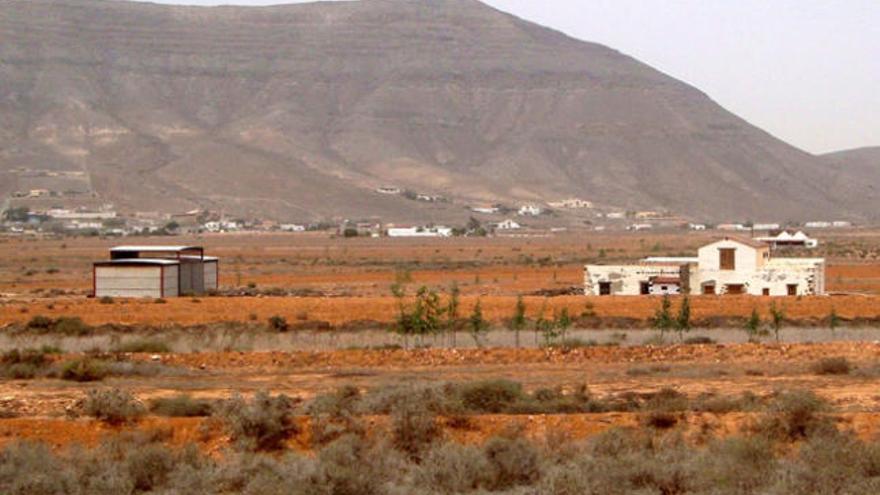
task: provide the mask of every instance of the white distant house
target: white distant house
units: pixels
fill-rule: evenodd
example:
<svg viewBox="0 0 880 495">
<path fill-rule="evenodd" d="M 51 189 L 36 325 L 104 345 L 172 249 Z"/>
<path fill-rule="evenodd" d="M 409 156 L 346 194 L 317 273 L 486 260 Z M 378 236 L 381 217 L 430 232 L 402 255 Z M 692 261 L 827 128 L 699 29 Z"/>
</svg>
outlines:
<svg viewBox="0 0 880 495">
<path fill-rule="evenodd" d="M 776 230 L 780 229 L 780 224 L 776 223 L 757 223 L 752 226 L 752 230 L 759 231 L 767 231 Z"/>
<path fill-rule="evenodd" d="M 242 226 L 238 222 L 232 221 L 220 220 L 218 221 L 211 221 L 204 223 L 203 228 L 205 231 L 214 233 L 221 232 L 227 232 L 236 231 L 240 230 Z"/>
<path fill-rule="evenodd" d="M 610 212 L 604 216 L 608 219 L 622 219 L 626 218 L 626 213 L 624 212 Z"/>
<path fill-rule="evenodd" d="M 853 226 L 852 222 L 846 221 L 833 221 L 832 223 L 832 227 L 839 228 L 848 228 Z"/>
<path fill-rule="evenodd" d="M 537 216 L 541 214 L 543 210 L 539 207 L 534 205 L 524 205 L 519 208 L 517 213 L 521 216 Z"/>
<path fill-rule="evenodd" d="M 306 232 L 306 226 L 298 224 L 279 224 L 279 229 L 284 232 Z"/>
<path fill-rule="evenodd" d="M 388 228 L 387 233 L 388 237 L 452 237 L 452 228 L 442 226 L 426 227 L 416 226 L 418 227 L 394 227 Z"/>
<path fill-rule="evenodd" d="M 690 230 L 699 231 L 705 231 L 708 227 L 704 224 L 700 224 L 690 223 L 688 226 Z"/>
<path fill-rule="evenodd" d="M 653 228 L 653 224 L 648 224 L 645 223 L 641 224 L 633 224 L 626 227 L 627 230 L 634 231 L 638 231 L 649 230 Z"/>
<path fill-rule="evenodd" d="M 383 194 L 387 194 L 392 195 L 401 194 L 402 190 L 398 187 L 394 186 L 389 186 L 381 186 L 376 189 L 376 192 Z"/>
<path fill-rule="evenodd" d="M 745 225 L 736 223 L 728 223 L 724 224 L 719 224 L 716 228 L 723 231 L 745 231 L 749 230 Z"/>
<path fill-rule="evenodd" d="M 552 208 L 565 208 L 570 209 L 593 208 L 593 202 L 577 198 L 570 198 L 562 200 L 553 202 L 548 202 L 548 206 Z"/>
<path fill-rule="evenodd" d="M 499 230 L 516 230 L 522 227 L 519 223 L 511 219 L 507 219 L 503 221 L 496 224 L 495 228 Z"/>
<path fill-rule="evenodd" d="M 482 206 L 480 207 L 471 207 L 470 210 L 476 213 L 487 214 L 497 214 L 500 210 L 498 207 Z"/>
<path fill-rule="evenodd" d="M 832 225 L 832 223 L 827 221 L 810 221 L 803 224 L 807 228 L 830 228 Z"/>
<path fill-rule="evenodd" d="M 586 265 L 585 270 L 585 294 L 592 295 L 710 294 L 775 296 L 821 295 L 825 293 L 825 261 L 821 258 L 777 258 L 771 257 L 769 244 L 755 240 L 726 237 L 699 249 L 697 257 L 647 258 L 636 264 L 628 265 Z"/>
<path fill-rule="evenodd" d="M 774 236 L 759 237 L 755 239 L 766 243 L 772 247 L 770 248 L 791 247 L 803 247 L 812 249 L 818 247 L 818 240 L 811 238 L 801 231 L 798 231 L 793 234 L 787 231 L 783 231 Z"/>
</svg>

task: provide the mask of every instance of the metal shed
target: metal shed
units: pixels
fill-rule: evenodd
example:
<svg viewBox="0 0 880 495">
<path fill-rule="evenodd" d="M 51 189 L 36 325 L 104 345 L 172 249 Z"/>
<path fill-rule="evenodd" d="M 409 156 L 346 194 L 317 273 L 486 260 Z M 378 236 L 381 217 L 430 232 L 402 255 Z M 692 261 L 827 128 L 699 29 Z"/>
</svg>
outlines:
<svg viewBox="0 0 880 495">
<path fill-rule="evenodd" d="M 197 246 L 118 246 L 110 250 L 110 260 L 93 263 L 93 292 L 96 297 L 171 297 L 203 294 L 218 287 L 219 262 L 217 258 L 204 256 L 204 248 Z"/>
</svg>

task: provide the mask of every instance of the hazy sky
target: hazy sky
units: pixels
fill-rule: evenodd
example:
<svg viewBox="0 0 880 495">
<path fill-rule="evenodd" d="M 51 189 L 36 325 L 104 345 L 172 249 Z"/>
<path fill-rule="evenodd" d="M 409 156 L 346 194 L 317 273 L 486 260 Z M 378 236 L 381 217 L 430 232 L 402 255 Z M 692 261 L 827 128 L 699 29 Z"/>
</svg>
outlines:
<svg viewBox="0 0 880 495">
<path fill-rule="evenodd" d="M 814 153 L 866 146 L 880 146 L 880 0 L 485 0 L 488 4 L 515 15 L 564 32 L 576 38 L 603 43 L 701 89 L 721 105 L 780 138 Z M 234 4 L 259 5 L 298 2 L 278 0 L 153 0 L 162 3 L 202 5 Z"/>
</svg>

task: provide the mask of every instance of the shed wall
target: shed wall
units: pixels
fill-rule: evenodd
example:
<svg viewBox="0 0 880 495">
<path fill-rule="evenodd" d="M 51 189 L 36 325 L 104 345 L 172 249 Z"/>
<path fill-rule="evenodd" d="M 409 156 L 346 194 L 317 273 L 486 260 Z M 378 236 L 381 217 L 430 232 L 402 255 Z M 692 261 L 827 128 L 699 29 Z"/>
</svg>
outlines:
<svg viewBox="0 0 880 495">
<path fill-rule="evenodd" d="M 162 268 L 158 266 L 146 267 L 114 266 L 100 266 L 95 268 L 95 297 L 162 297 Z M 173 267 L 166 267 L 167 270 Z"/>
</svg>

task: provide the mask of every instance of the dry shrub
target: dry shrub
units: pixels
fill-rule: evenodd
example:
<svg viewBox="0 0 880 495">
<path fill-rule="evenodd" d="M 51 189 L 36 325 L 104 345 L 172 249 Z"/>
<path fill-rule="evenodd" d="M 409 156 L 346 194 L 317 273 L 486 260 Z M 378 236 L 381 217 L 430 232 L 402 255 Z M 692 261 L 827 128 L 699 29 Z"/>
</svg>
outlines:
<svg viewBox="0 0 880 495">
<path fill-rule="evenodd" d="M 143 405 L 128 391 L 114 388 L 114 389 L 101 390 L 95 389 L 88 391 L 83 404 L 84 413 L 106 423 L 117 425 L 131 422 L 140 418 L 145 412 Z"/>
<path fill-rule="evenodd" d="M 250 402 L 237 394 L 232 398 L 220 404 L 215 413 L 223 422 L 233 441 L 243 450 L 258 451 L 271 451 L 283 449 L 286 440 L 299 432 L 293 412 L 295 402 L 286 395 L 280 394 L 275 397 L 264 391 L 257 393 Z"/>
<path fill-rule="evenodd" d="M 408 399 L 397 404 L 392 413 L 391 433 L 393 446 L 415 461 L 420 461 L 425 451 L 442 436 L 442 430 L 435 415 L 419 397 L 414 395 Z"/>
<path fill-rule="evenodd" d="M 345 435 L 350 434 L 361 436 L 365 434 L 365 428 L 361 421 L 358 409 L 361 399 L 361 394 L 359 388 L 352 386 L 344 386 L 329 394 L 320 395 L 314 399 L 307 409 L 310 418 L 309 425 L 311 443 L 313 447 L 325 445 Z"/>
<path fill-rule="evenodd" d="M 828 358 L 824 358 L 813 364 L 812 369 L 813 372 L 820 375 L 846 375 L 850 373 L 852 369 L 851 363 L 845 357 L 830 357 Z"/>
<path fill-rule="evenodd" d="M 60 373 L 60 377 L 65 380 L 81 382 L 86 382 L 99 381 L 108 376 L 109 372 L 107 365 L 101 361 L 86 357 L 84 358 L 71 360 L 61 364 Z"/>
<path fill-rule="evenodd" d="M 437 445 L 429 450 L 426 454 L 417 473 L 417 484 L 443 494 L 467 493 L 486 485 L 489 481 L 490 466 L 482 451 L 476 447 L 452 442 Z"/>
<path fill-rule="evenodd" d="M 153 399 L 150 403 L 150 411 L 155 414 L 162 416 L 173 417 L 199 417 L 210 416 L 213 411 L 213 407 L 212 402 L 207 400 L 195 399 L 188 395 L 181 394 L 173 397 Z"/>
<path fill-rule="evenodd" d="M 523 438 L 495 437 L 486 442 L 484 449 L 484 453 L 489 465 L 487 488 L 491 490 L 505 490 L 513 487 L 534 484 L 541 476 L 541 463 L 538 450 L 533 444 Z"/>
<path fill-rule="evenodd" d="M 470 411 L 486 413 L 499 413 L 503 412 L 512 405 L 523 398 L 523 392 L 521 384 L 500 378 L 499 380 L 490 380 L 465 384 L 461 386 L 461 397 L 463 405 Z"/>
<path fill-rule="evenodd" d="M 756 432 L 771 440 L 788 441 L 794 441 L 827 431 L 834 428 L 829 419 L 821 415 L 828 409 L 828 403 L 809 390 L 782 391 L 777 394 L 767 407 L 763 416 L 755 426 Z"/>
</svg>

